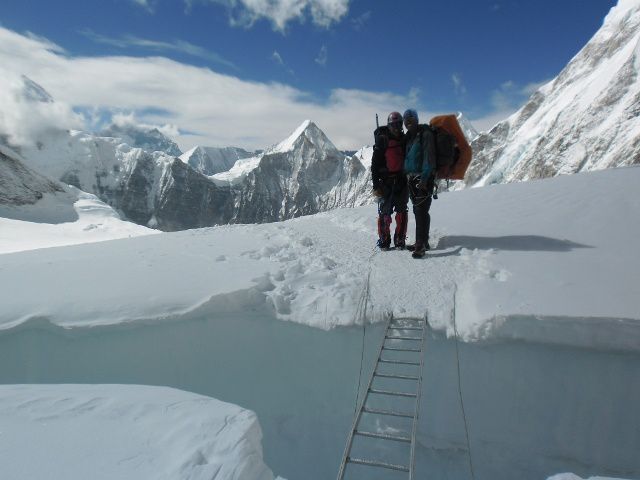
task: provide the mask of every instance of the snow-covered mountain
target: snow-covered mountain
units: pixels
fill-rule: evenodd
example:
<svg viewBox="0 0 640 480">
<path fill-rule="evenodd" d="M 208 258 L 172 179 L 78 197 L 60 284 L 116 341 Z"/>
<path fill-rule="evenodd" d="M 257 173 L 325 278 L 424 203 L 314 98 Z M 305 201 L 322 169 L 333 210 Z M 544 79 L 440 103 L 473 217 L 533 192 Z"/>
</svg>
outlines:
<svg viewBox="0 0 640 480">
<path fill-rule="evenodd" d="M 100 137 L 77 131 L 51 133 L 36 146 L 21 149 L 24 156 L 35 170 L 97 196 L 136 223 L 170 231 L 230 223 L 259 223 L 286 219 L 343 206 L 359 205 L 367 201 L 365 168 L 356 158 L 348 158 L 341 154 L 318 127 L 311 122 L 304 122 L 289 138 L 257 157 L 239 160 L 231 170 L 210 177 L 202 174 L 180 159 L 159 151 L 151 153 L 139 148 L 133 148 L 115 137 Z"/>
<path fill-rule="evenodd" d="M 248 152 L 237 148 L 219 149 L 197 147 L 180 158 L 176 145 L 157 130 L 129 125 L 112 125 L 99 136 L 75 130 L 48 129 L 30 144 L 19 147 L 19 153 L 30 168 L 43 175 L 95 195 L 128 219 L 138 224 L 171 231 L 229 223 L 257 223 L 282 220 L 339 207 L 359 205 L 368 201 L 367 186 L 367 170 L 358 159 L 345 157 L 313 122 L 305 121 L 286 139 L 254 157 Z M 26 93 L 33 92 L 38 101 L 55 102 L 44 89 L 33 82 L 24 80 Z M 218 170 L 215 175 L 207 176 L 205 172 Z M 235 156 L 233 166 L 228 168 Z"/>
<path fill-rule="evenodd" d="M 177 144 L 170 139 L 156 128 L 149 128 L 130 123 L 122 125 L 113 124 L 104 129 L 99 135 L 103 137 L 113 137 L 121 139 L 121 142 L 127 144 L 132 147 L 139 148 L 149 152 L 159 151 L 177 157 L 183 154 Z"/>
<path fill-rule="evenodd" d="M 250 152 L 238 147 L 209 147 L 197 146 L 181 155 L 180 159 L 197 171 L 205 175 L 211 175 L 230 170 L 236 161 L 254 156 L 257 152 Z"/>
<path fill-rule="evenodd" d="M 256 223 L 264 221 L 276 221 L 306 215 L 339 207 L 361 205 L 368 200 L 366 168 L 354 157 L 345 157 L 313 122 L 307 120 L 298 127 L 290 137 L 265 151 L 261 156 L 241 162 L 238 169 L 212 177 L 219 183 L 226 182 L 233 185 L 240 176 L 243 180 L 235 190 L 235 213 L 232 219 L 233 223 Z"/>
<path fill-rule="evenodd" d="M 640 0 L 619 0 L 618 5 L 611 9 L 597 33 L 569 63 L 554 80 L 540 88 L 518 112 L 480 136 L 472 144 L 474 158 L 467 174 L 466 185 L 481 185 L 525 180 L 640 163 L 640 82 L 638 75 L 640 68 Z"/>
</svg>

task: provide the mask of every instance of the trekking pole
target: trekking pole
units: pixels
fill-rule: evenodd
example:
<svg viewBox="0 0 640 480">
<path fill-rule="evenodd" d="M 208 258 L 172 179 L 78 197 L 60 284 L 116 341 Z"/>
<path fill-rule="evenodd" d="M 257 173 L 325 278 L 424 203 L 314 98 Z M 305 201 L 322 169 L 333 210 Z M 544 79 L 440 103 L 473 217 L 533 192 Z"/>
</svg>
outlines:
<svg viewBox="0 0 640 480">
<path fill-rule="evenodd" d="M 376 128 L 379 128 L 379 124 L 378 115 L 376 112 Z"/>
</svg>

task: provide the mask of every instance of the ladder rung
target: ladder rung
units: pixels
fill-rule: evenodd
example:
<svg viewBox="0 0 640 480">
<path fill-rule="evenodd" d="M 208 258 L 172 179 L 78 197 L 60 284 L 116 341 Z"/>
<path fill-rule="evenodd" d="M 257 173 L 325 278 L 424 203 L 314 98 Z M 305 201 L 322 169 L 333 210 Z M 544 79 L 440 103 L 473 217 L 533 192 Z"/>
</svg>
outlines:
<svg viewBox="0 0 640 480">
<path fill-rule="evenodd" d="M 378 467 L 401 471 L 405 472 L 409 472 L 409 468 L 402 465 L 399 465 L 362 459 L 347 457 L 347 461 L 356 464 L 365 465 L 374 467 Z"/>
<path fill-rule="evenodd" d="M 418 337 L 413 337 L 395 336 L 385 336 L 386 339 L 403 340 L 407 340 L 422 341 L 422 338 Z"/>
<path fill-rule="evenodd" d="M 381 359 L 377 360 L 381 363 L 397 364 L 410 365 L 420 366 L 420 362 L 412 362 L 396 360 L 391 360 L 379 358 Z"/>
<path fill-rule="evenodd" d="M 389 327 L 389 330 L 407 330 L 422 331 L 423 329 L 424 328 L 416 327 Z"/>
<path fill-rule="evenodd" d="M 385 390 L 381 390 L 372 388 L 368 392 L 379 394 L 394 396 L 408 397 L 415 398 L 416 394 L 412 393 L 402 392 L 398 392 Z"/>
<path fill-rule="evenodd" d="M 413 418 L 413 414 L 402 413 L 400 412 L 395 412 L 387 410 L 372 409 L 372 408 L 365 407 L 364 406 L 363 411 L 367 413 L 383 415 L 394 416 L 408 418 Z"/>
<path fill-rule="evenodd" d="M 355 434 L 368 437 L 394 441 L 410 443 L 412 438 L 409 437 L 393 435 L 385 434 L 355 430 Z"/>
<path fill-rule="evenodd" d="M 384 378 L 402 379 L 409 380 L 418 380 L 418 378 L 419 377 L 410 375 L 390 374 L 380 373 L 376 371 L 373 375 Z"/>
<path fill-rule="evenodd" d="M 421 350 L 420 349 L 400 348 L 393 347 L 383 346 L 383 350 L 395 351 L 410 352 L 421 352 Z"/>
</svg>

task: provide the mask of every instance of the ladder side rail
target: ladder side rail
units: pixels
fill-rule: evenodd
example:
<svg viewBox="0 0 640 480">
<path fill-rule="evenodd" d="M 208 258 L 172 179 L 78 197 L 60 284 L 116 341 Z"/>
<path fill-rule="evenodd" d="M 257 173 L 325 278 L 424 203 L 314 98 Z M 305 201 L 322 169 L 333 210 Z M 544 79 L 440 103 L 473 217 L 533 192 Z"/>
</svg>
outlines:
<svg viewBox="0 0 640 480">
<path fill-rule="evenodd" d="M 415 454 L 416 446 L 417 428 L 420 410 L 422 381 L 423 377 L 424 355 L 426 348 L 425 342 L 426 336 L 426 317 L 424 320 L 425 324 L 423 328 L 422 337 L 420 360 L 420 364 L 418 376 L 419 378 L 417 382 L 417 393 L 414 417 L 413 422 L 411 438 L 411 442 L 409 472 L 409 480 L 414 480 L 415 468 Z"/>
<path fill-rule="evenodd" d="M 364 394 L 358 405 L 357 414 L 355 417 L 349 434 L 338 474 L 337 480 L 343 480 L 349 455 L 351 450 L 355 432 L 357 429 L 369 391 L 372 387 L 375 375 L 376 366 L 382 354 L 382 352 L 386 339 L 389 326 L 394 316 L 390 316 L 385 329 L 380 345 L 378 353 L 378 357 Z"/>
</svg>

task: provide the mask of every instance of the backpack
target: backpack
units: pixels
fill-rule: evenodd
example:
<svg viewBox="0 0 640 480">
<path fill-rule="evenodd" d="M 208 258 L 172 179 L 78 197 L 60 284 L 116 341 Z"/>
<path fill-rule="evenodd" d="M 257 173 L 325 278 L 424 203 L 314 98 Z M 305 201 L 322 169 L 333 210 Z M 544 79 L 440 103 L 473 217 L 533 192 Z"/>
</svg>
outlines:
<svg viewBox="0 0 640 480">
<path fill-rule="evenodd" d="M 440 179 L 455 180 L 462 180 L 465 174 L 472 157 L 472 151 L 455 115 L 452 114 L 433 117 L 427 126 L 434 135 L 436 154 L 436 178 Z"/>
<path fill-rule="evenodd" d="M 374 147 L 378 149 L 386 149 L 388 142 L 389 130 L 387 126 L 379 126 L 373 131 L 374 139 Z"/>
<path fill-rule="evenodd" d="M 388 126 L 379 126 L 374 132 L 374 150 L 384 151 L 385 165 L 389 173 L 396 174 L 403 171 L 404 155 L 404 143 L 401 137 L 399 140 L 393 137 L 390 138 L 390 132 Z M 399 148 L 400 152 L 389 150 L 392 144 L 394 148 Z"/>
</svg>

